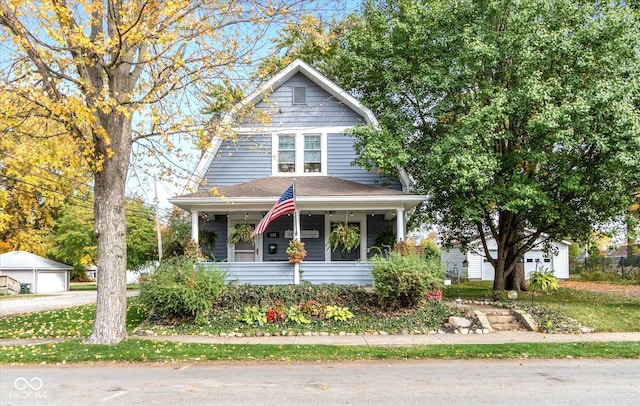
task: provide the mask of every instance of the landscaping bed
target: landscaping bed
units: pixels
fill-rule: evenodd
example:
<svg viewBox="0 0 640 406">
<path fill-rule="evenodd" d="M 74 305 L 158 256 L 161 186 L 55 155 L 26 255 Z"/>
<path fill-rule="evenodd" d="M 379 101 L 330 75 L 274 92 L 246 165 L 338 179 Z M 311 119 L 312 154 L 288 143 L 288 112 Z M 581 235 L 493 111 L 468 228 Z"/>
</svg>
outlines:
<svg viewBox="0 0 640 406">
<path fill-rule="evenodd" d="M 304 283 L 300 285 L 270 286 L 256 286 L 252 285 L 230 286 L 206 315 L 195 320 L 176 318 L 159 318 L 153 314 L 135 330 L 135 334 L 205 334 L 235 336 L 290 335 L 403 334 L 421 334 L 455 332 L 457 328 L 448 324 L 449 316 L 463 317 L 471 321 L 470 330 L 482 329 L 481 325 L 471 310 L 452 307 L 438 300 L 429 300 L 416 307 L 391 309 L 380 307 L 374 293 L 362 287 L 331 285 L 313 285 Z M 336 311 L 342 309 L 343 314 L 331 315 L 326 309 Z"/>
</svg>

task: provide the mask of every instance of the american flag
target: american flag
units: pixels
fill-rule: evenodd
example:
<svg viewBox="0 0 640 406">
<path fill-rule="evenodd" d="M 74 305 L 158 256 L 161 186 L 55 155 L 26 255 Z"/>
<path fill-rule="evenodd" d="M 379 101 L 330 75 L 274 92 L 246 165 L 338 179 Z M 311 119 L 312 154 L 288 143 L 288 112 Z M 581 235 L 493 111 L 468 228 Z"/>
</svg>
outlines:
<svg viewBox="0 0 640 406">
<path fill-rule="evenodd" d="M 295 210 L 294 185 L 292 184 L 282 195 L 278 201 L 274 206 L 265 216 L 260 222 L 252 234 L 252 236 L 263 233 L 271 221 L 282 215 L 296 211 Z"/>
</svg>

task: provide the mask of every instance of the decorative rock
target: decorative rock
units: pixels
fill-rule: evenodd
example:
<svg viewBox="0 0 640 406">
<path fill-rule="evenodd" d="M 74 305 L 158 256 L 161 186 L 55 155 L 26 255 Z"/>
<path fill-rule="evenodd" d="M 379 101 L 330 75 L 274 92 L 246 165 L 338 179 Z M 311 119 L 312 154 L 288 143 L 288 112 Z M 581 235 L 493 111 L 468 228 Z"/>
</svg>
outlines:
<svg viewBox="0 0 640 406">
<path fill-rule="evenodd" d="M 244 337 L 244 334 L 242 333 L 236 333 L 236 337 Z"/>
<path fill-rule="evenodd" d="M 389 333 L 385 331 L 379 331 L 379 334 L 382 335 L 389 335 Z"/>
<path fill-rule="evenodd" d="M 471 321 L 465 318 L 454 316 L 450 316 L 448 320 L 449 324 L 454 327 L 465 328 L 469 328 L 471 325 Z"/>
<path fill-rule="evenodd" d="M 483 330 L 478 328 L 478 329 L 475 330 L 475 334 L 483 334 Z"/>
<path fill-rule="evenodd" d="M 337 334 L 340 336 L 346 336 L 346 332 L 342 331 L 341 331 Z"/>
<path fill-rule="evenodd" d="M 462 328 L 462 327 L 459 329 L 460 333 L 464 335 L 469 334 L 469 330 L 470 331 L 468 328 Z"/>
<path fill-rule="evenodd" d="M 580 329 L 581 333 L 592 333 L 592 330 L 589 328 L 587 327 L 583 327 Z"/>
<path fill-rule="evenodd" d="M 306 332 L 302 334 L 304 335 L 302 336 L 308 336 L 306 337 L 311 336 L 314 335 L 310 332 Z"/>
<path fill-rule="evenodd" d="M 483 334 L 489 334 L 490 332 L 490 330 L 486 328 L 485 327 L 482 331 Z"/>
<path fill-rule="evenodd" d="M 320 331 L 320 336 L 328 336 L 331 335 L 327 332 L 323 332 L 325 331 L 321 332 Z"/>
</svg>

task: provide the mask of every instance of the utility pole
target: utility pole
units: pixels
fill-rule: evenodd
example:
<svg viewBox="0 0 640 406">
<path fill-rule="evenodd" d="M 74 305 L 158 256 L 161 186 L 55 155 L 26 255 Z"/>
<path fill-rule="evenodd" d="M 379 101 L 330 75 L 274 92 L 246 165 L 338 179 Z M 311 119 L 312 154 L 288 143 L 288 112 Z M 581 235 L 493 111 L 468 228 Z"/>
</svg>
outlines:
<svg viewBox="0 0 640 406">
<path fill-rule="evenodd" d="M 157 192 L 157 178 L 154 177 L 154 193 L 155 209 L 156 227 L 157 231 L 158 249 L 158 256 L 160 262 L 162 259 L 162 245 L 161 232 L 159 216 L 159 204 Z"/>
</svg>

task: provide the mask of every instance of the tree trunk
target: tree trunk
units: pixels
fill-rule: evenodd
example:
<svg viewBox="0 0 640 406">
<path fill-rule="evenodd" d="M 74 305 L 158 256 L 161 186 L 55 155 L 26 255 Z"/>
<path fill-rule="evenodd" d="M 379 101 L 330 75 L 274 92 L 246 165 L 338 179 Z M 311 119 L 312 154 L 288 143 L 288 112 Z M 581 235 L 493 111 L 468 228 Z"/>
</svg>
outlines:
<svg viewBox="0 0 640 406">
<path fill-rule="evenodd" d="M 92 344 L 116 344 L 126 338 L 126 235 L 125 190 L 131 147 L 131 120 L 120 114 L 113 113 L 108 116 L 104 127 L 109 135 L 109 143 L 102 139 L 96 141 L 96 149 L 104 158 L 101 169 L 95 173 L 94 192 L 95 233 L 97 238 L 98 254 L 97 294 L 96 317 L 92 333 L 84 342 Z"/>
<path fill-rule="evenodd" d="M 516 265 L 514 270 L 506 277 L 505 284 L 505 290 L 528 291 L 528 287 L 525 278 L 524 263 L 518 262 Z"/>
<path fill-rule="evenodd" d="M 494 276 L 493 291 L 505 291 L 505 273 L 504 260 L 500 258 L 496 258 L 496 264 L 494 267 L 495 273 L 494 271 Z"/>
</svg>

